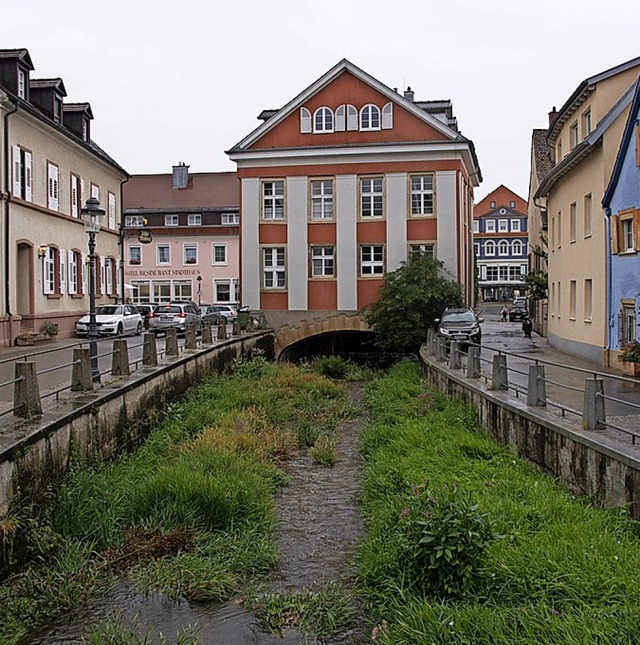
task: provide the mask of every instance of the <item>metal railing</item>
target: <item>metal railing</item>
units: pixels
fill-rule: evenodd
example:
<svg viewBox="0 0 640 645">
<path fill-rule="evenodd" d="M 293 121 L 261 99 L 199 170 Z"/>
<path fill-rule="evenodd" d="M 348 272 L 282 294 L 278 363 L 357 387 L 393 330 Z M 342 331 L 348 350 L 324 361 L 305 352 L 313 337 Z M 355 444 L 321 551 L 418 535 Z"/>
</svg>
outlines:
<svg viewBox="0 0 640 645">
<path fill-rule="evenodd" d="M 488 345 L 480 345 L 464 342 L 469 349 L 465 355 L 456 341 L 450 341 L 437 335 L 436 330 L 429 330 L 427 341 L 427 352 L 439 362 L 447 362 L 450 369 L 461 370 L 470 379 L 483 379 L 489 389 L 513 393 L 516 398 L 525 397 L 528 406 L 550 408 L 564 418 L 569 414 L 576 417 L 584 430 L 609 430 L 626 435 L 634 446 L 640 435 L 640 409 L 640 381 L 632 378 L 565 364 L 542 358 L 534 358 Z M 627 394 L 637 395 L 638 402 L 622 398 L 618 390 L 626 390 Z M 585 374 L 584 385 L 575 385 L 575 373 Z M 620 424 L 625 417 L 631 420 L 628 428 Z M 547 393 L 547 386 L 554 388 L 554 393 L 551 397 Z M 527 372 L 523 370 L 521 364 L 513 365 L 516 361 L 528 366 Z M 554 372 L 552 379 L 546 373 L 547 367 Z M 573 383 L 568 377 L 571 373 Z M 617 414 L 612 413 L 611 406 Z"/>
</svg>

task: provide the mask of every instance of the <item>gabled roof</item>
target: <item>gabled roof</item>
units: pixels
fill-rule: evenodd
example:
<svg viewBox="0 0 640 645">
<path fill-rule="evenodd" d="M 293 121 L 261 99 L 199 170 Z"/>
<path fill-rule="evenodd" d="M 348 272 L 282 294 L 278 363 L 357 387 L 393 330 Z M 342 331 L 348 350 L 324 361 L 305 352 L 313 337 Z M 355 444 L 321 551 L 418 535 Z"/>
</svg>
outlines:
<svg viewBox="0 0 640 645">
<path fill-rule="evenodd" d="M 14 59 L 19 61 L 30 70 L 34 69 L 28 50 L 25 48 L 21 48 L 19 49 L 0 49 L 0 59 L 7 59 L 9 60 Z"/>
<path fill-rule="evenodd" d="M 63 103 L 63 112 L 84 112 L 89 119 L 94 119 L 93 115 L 92 110 L 90 103 L 86 102 L 80 102 L 76 103 Z"/>
<path fill-rule="evenodd" d="M 548 139 L 553 141 L 564 124 L 579 107 L 593 90 L 598 83 L 611 77 L 640 65 L 640 56 L 631 60 L 616 66 L 584 80 L 580 84 L 558 112 L 548 131 Z"/>
<path fill-rule="evenodd" d="M 609 208 L 624 164 L 626 153 L 632 141 L 640 110 L 640 76 L 635 85 L 635 93 L 617 155 L 610 180 L 602 201 L 602 204 L 605 209 Z"/>
<path fill-rule="evenodd" d="M 53 78 L 51 79 L 29 79 L 29 85 L 30 89 L 43 89 L 52 88 L 56 90 L 64 96 L 68 96 L 62 78 Z"/>
<path fill-rule="evenodd" d="M 557 182 L 599 146 L 605 133 L 611 125 L 631 102 L 633 97 L 637 81 L 634 81 L 607 113 L 592 132 L 558 163 L 553 168 L 543 179 L 534 197 L 536 198 L 547 196 Z"/>
<path fill-rule="evenodd" d="M 462 141 L 467 141 L 464 137 L 415 103 L 405 98 L 368 74 L 344 58 L 336 65 L 270 117 L 266 117 L 272 110 L 262 112 L 259 118 L 266 118 L 265 122 L 229 150 L 226 154 L 245 150 L 305 103 L 308 99 L 330 83 L 341 74 L 346 71 L 375 89 L 390 100 L 398 104 L 451 140 Z"/>
<path fill-rule="evenodd" d="M 473 210 L 474 217 L 480 217 L 489 213 L 499 210 L 500 207 L 504 207 L 513 212 L 518 212 L 519 214 L 526 215 L 527 201 L 503 184 L 496 188 L 484 197 L 481 201 L 474 205 Z M 504 196 L 508 196 L 509 201 L 513 201 L 517 204 L 515 208 L 510 207 L 510 205 L 504 202 Z M 496 202 L 495 208 L 490 206 L 492 200 Z"/>
</svg>

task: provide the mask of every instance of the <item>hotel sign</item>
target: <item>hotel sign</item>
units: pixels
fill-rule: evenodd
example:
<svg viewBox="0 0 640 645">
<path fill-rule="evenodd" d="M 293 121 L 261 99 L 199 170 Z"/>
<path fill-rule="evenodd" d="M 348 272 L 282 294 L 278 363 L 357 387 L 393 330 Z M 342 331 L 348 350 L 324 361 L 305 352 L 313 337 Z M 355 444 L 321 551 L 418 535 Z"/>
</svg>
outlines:
<svg viewBox="0 0 640 645">
<path fill-rule="evenodd" d="M 152 242 L 152 233 L 150 229 L 143 228 L 138 231 L 138 242 L 144 244 L 148 244 Z"/>
</svg>

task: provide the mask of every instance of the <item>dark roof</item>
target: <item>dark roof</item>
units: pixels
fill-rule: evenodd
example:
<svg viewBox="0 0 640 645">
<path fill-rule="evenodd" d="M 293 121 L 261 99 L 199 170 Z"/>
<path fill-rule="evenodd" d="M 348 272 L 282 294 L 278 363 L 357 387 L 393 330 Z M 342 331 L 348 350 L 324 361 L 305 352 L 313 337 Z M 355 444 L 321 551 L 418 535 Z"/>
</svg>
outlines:
<svg viewBox="0 0 640 645">
<path fill-rule="evenodd" d="M 34 69 L 34 67 L 30 57 L 28 50 L 25 48 L 21 48 L 19 49 L 0 49 L 0 59 L 15 59 L 19 60 L 28 67 L 29 71 Z"/>
<path fill-rule="evenodd" d="M 535 163 L 535 169 L 537 178 L 539 182 L 550 172 L 554 165 L 551 156 L 551 149 L 547 141 L 547 129 L 534 129 L 532 136 L 532 152 Z"/>
<path fill-rule="evenodd" d="M 63 112 L 85 112 L 90 119 L 94 119 L 90 103 L 86 102 L 81 103 L 63 103 Z"/>
<path fill-rule="evenodd" d="M 266 121 L 279 112 L 279 109 L 265 109 L 257 117 L 259 120 Z"/>
<path fill-rule="evenodd" d="M 148 175 L 135 175 L 123 186 L 124 196 L 124 206 L 125 210 L 136 209 L 194 209 L 209 208 L 214 209 L 239 208 L 240 184 L 236 172 L 221 172 L 217 173 L 190 173 L 187 188 L 183 189 L 173 189 L 173 177 L 171 173 Z"/>
<path fill-rule="evenodd" d="M 53 78 L 51 79 L 29 79 L 29 85 L 30 89 L 39 89 L 54 88 L 64 96 L 68 96 L 62 78 Z"/>
<path fill-rule="evenodd" d="M 631 144 L 632 139 L 640 111 L 640 76 L 636 84 L 635 93 L 626 124 L 610 180 L 603 197 L 602 204 L 605 209 L 609 208 L 623 167 L 627 149 Z"/>
</svg>

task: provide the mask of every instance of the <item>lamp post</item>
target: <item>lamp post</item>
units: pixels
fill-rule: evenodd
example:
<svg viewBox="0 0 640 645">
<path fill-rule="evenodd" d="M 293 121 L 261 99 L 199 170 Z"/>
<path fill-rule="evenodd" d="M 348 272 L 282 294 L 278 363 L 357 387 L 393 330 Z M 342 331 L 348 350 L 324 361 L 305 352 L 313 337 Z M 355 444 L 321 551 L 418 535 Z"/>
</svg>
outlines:
<svg viewBox="0 0 640 645">
<path fill-rule="evenodd" d="M 197 288 L 198 304 L 200 307 L 201 303 L 201 288 L 202 276 L 198 275 L 196 279 L 197 283 Z"/>
<path fill-rule="evenodd" d="M 100 207 L 100 203 L 96 198 L 92 197 L 86 201 L 85 206 L 81 209 L 81 213 L 85 229 L 88 235 L 89 259 L 89 295 L 90 299 L 89 328 L 88 335 L 90 346 L 90 356 L 92 379 L 93 382 L 100 383 L 100 374 L 98 365 L 97 342 L 96 308 L 95 303 L 95 235 L 99 232 L 102 219 L 105 214 L 105 210 Z"/>
</svg>

